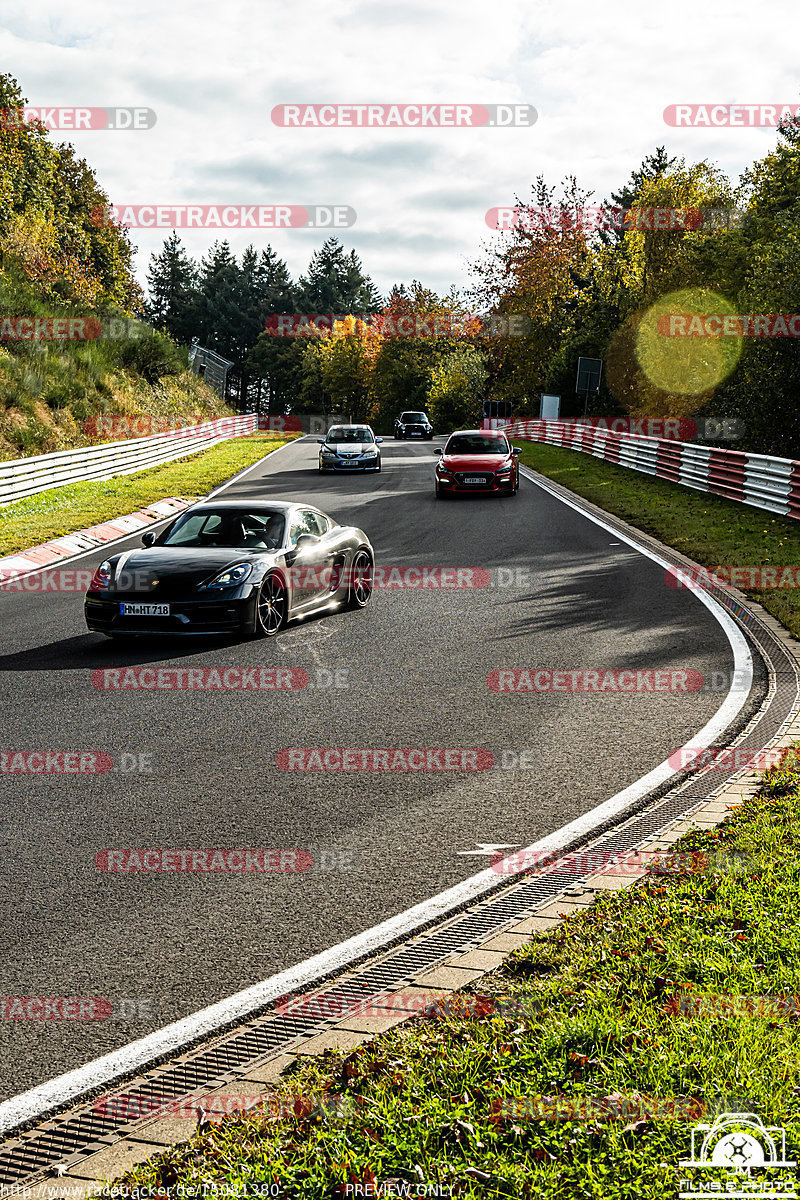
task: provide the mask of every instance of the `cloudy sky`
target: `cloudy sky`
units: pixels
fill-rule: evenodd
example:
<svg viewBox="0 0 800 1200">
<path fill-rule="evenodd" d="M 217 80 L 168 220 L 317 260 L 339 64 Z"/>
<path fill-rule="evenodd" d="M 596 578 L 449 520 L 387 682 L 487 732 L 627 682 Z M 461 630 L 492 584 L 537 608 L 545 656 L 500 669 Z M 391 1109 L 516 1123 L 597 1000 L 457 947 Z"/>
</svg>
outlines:
<svg viewBox="0 0 800 1200">
<path fill-rule="evenodd" d="M 6 0 L 0 24 L 1 69 L 15 76 L 32 106 L 138 106 L 156 110 L 157 122 L 151 130 L 54 133 L 55 138 L 73 141 L 115 204 L 348 205 L 356 211 L 356 223 L 339 236 L 358 253 L 380 289 L 415 278 L 439 291 L 469 283 L 468 263 L 497 238 L 485 225 L 486 210 L 527 197 L 536 174 L 555 184 L 570 173 L 599 200 L 618 188 L 657 144 L 692 161 L 706 157 L 734 178 L 776 141 L 774 128 L 671 128 L 663 120 L 668 104 L 796 104 L 800 99 L 797 58 L 800 11 L 795 0 L 763 0 L 759 6 L 726 0 L 680 5 L 578 0 L 408 0 L 403 4 L 357 0 L 292 5 L 250 0 L 141 0 L 133 6 L 114 0 Z M 539 114 L 534 126 L 509 128 L 284 128 L 272 123 L 274 105 L 325 103 L 530 104 Z M 231 230 L 226 234 L 235 250 L 271 243 L 297 277 L 326 235 L 317 229 Z M 140 281 L 168 230 L 132 229 Z M 181 234 L 190 253 L 200 257 L 216 236 L 203 228 Z"/>
</svg>

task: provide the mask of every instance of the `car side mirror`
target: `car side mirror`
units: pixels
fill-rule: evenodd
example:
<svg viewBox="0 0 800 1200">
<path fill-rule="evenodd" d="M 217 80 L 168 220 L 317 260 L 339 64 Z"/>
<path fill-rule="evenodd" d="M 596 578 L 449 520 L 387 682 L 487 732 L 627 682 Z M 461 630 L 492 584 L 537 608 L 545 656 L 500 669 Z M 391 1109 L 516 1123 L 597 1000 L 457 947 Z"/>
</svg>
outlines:
<svg viewBox="0 0 800 1200">
<path fill-rule="evenodd" d="M 315 545 L 319 542 L 320 538 L 316 535 L 309 533 L 303 533 L 298 538 L 296 544 L 296 549 L 301 550 Z"/>
<path fill-rule="evenodd" d="M 513 446 L 511 448 L 513 454 L 518 455 L 522 452 L 522 448 Z"/>
<path fill-rule="evenodd" d="M 143 534 L 142 539 L 142 545 L 146 547 L 152 546 L 155 542 L 156 538 L 156 534 L 152 531 L 148 531 Z"/>
<path fill-rule="evenodd" d="M 320 444 L 324 444 L 325 439 L 321 438 L 317 437 L 319 438 L 316 438 L 316 442 Z"/>
<path fill-rule="evenodd" d="M 443 454 L 443 449 L 440 447 L 434 447 L 434 452 L 436 456 L 442 456 Z"/>
<path fill-rule="evenodd" d="M 380 444 L 384 441 L 383 437 L 376 437 L 375 439 L 376 443 Z"/>
</svg>

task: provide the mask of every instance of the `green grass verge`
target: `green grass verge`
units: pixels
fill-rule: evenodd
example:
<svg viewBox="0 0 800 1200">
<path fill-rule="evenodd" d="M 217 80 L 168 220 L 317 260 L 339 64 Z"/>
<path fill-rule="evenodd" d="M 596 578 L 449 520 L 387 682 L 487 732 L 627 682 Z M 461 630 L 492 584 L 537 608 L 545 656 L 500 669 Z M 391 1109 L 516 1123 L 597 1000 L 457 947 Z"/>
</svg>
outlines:
<svg viewBox="0 0 800 1200">
<path fill-rule="evenodd" d="M 521 441 L 521 462 L 708 567 L 800 566 L 800 521 L 779 516 L 610 464 L 581 452 Z M 739 588 L 758 602 L 800 639 L 800 588 L 757 590 L 743 587 Z"/>
<path fill-rule="evenodd" d="M 130 475 L 109 480 L 79 483 L 43 492 L 16 502 L 1 509 L 0 554 L 10 554 L 134 511 L 168 496 L 201 497 L 218 485 L 291 439 L 274 433 L 263 432 L 224 442 L 192 456 Z"/>
<path fill-rule="evenodd" d="M 311 1197 L 347 1196 L 346 1186 L 397 1180 L 451 1188 L 454 1196 L 676 1200 L 681 1159 L 689 1156 L 689 1131 L 701 1110 L 707 1115 L 738 1100 L 769 1123 L 785 1126 L 789 1142 L 800 1140 L 800 1041 L 795 1007 L 744 999 L 794 997 L 800 992 L 800 773 L 791 766 L 766 772 L 761 790 L 714 830 L 691 832 L 674 849 L 696 854 L 690 872 L 652 873 L 624 892 L 612 892 L 515 952 L 502 969 L 483 979 L 479 993 L 517 1002 L 515 1011 L 487 1005 L 413 1020 L 349 1054 L 330 1054 L 303 1065 L 273 1089 L 262 1111 L 202 1125 L 191 1141 L 171 1148 L 123 1177 L 125 1187 L 165 1188 L 172 1197 L 211 1195 L 224 1185 L 247 1197 L 264 1194 Z M 615 1097 L 623 1116 L 546 1117 L 529 1102 L 538 1097 L 593 1100 Z M 652 1116 L 652 1104 L 685 1104 L 685 1114 Z M 715 1000 L 740 996 L 738 1011 Z M 676 997 L 703 1002 L 687 1008 Z"/>
<path fill-rule="evenodd" d="M 83 425 L 87 418 L 100 415 L 229 416 L 233 412 L 207 383 L 188 369 L 188 347 L 177 347 L 170 338 L 112 305 L 59 301 L 48 284 L 33 281 L 5 254 L 0 272 L 0 318 L 86 319 L 95 322 L 93 332 L 99 333 L 101 323 L 107 336 L 77 340 L 6 339 L 0 346 L 0 461 L 93 444 Z"/>
</svg>

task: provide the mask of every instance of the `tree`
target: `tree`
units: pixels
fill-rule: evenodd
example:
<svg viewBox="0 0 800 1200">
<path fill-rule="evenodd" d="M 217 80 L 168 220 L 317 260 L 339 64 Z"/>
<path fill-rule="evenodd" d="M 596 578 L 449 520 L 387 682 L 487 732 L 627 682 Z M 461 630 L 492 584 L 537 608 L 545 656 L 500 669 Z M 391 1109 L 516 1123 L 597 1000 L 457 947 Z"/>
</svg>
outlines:
<svg viewBox="0 0 800 1200">
<path fill-rule="evenodd" d="M 22 121 L 22 111 L 27 102 L 14 78 L 0 74 L 0 260 L 5 271 L 18 270 L 36 283 L 43 296 L 69 303 L 114 303 L 129 311 L 139 308 L 142 296 L 130 269 L 134 252 L 127 231 L 107 220 L 109 201 L 86 162 L 76 157 L 72 146 L 53 143 L 42 123 Z"/>
<path fill-rule="evenodd" d="M 457 317 L 463 315 L 464 306 L 455 293 L 443 299 L 415 279 L 407 289 L 404 285 L 394 287 L 376 322 L 382 336 L 379 354 L 376 359 L 372 382 L 373 398 L 370 413 L 371 422 L 381 432 L 390 432 L 394 418 L 401 409 L 426 408 L 431 370 L 461 339 L 461 335 L 443 336 L 418 335 L 416 327 L 417 319 Z M 414 336 L 406 336 L 399 331 L 402 327 L 401 318 L 415 318 Z"/>
<path fill-rule="evenodd" d="M 364 274 L 360 260 L 354 250 L 348 255 L 335 236 L 331 236 L 312 257 L 307 274 L 299 279 L 296 298 L 298 312 L 307 313 L 365 314 L 377 311 L 381 303 L 380 295 L 369 277 Z"/>
<path fill-rule="evenodd" d="M 671 168 L 677 160 L 668 156 L 664 146 L 656 148 L 654 153 L 645 157 L 640 167 L 632 172 L 629 181 L 617 192 L 611 194 L 612 204 L 607 201 L 604 202 L 604 208 L 616 206 L 626 210 L 637 205 L 642 187 L 646 181 L 657 179 Z M 608 230 L 604 229 L 600 232 L 600 239 L 607 245 L 619 243 L 624 240 L 626 230 L 616 227 Z"/>
<path fill-rule="evenodd" d="M 226 398 L 241 408 L 245 407 L 246 397 L 243 376 L 244 364 L 250 349 L 244 329 L 246 313 L 241 281 L 241 270 L 227 240 L 215 242 L 201 261 L 197 299 L 197 338 L 201 345 L 232 361 L 234 365 L 227 375 Z"/>
<path fill-rule="evenodd" d="M 189 258 L 177 233 L 173 232 L 164 242 L 162 251 L 158 254 L 152 254 L 147 277 L 149 296 L 145 310 L 148 319 L 158 328 L 165 330 L 180 344 L 190 344 L 197 328 L 197 265 Z"/>
<path fill-rule="evenodd" d="M 442 431 L 474 426 L 479 423 L 482 415 L 482 399 L 488 375 L 481 352 L 472 345 L 465 344 L 453 348 L 431 371 L 428 390 L 428 412 L 435 429 Z"/>
<path fill-rule="evenodd" d="M 350 422 L 366 421 L 368 413 L 372 376 L 380 342 L 380 335 L 354 316 L 348 315 L 344 320 L 334 322 L 332 331 L 312 340 L 304 357 L 304 367 L 313 379 L 318 371 L 318 377 L 333 406 L 347 415 Z"/>
<path fill-rule="evenodd" d="M 472 269 L 477 281 L 471 292 L 481 310 L 527 318 L 528 330 L 523 336 L 495 338 L 489 345 L 490 396 L 515 400 L 541 391 L 550 360 L 574 324 L 574 313 L 592 272 L 593 252 L 581 216 L 589 193 L 580 189 L 572 176 L 563 181 L 558 200 L 555 187 L 548 187 L 540 175 L 532 187 L 531 203 L 523 205 L 517 200 L 524 218 L 505 235 L 500 247 L 489 251 Z"/>
<path fill-rule="evenodd" d="M 741 206 L 746 206 L 747 223 L 721 238 L 722 245 L 730 249 L 722 257 L 738 312 L 795 314 L 800 311 L 800 132 L 793 123 L 780 124 L 776 146 L 742 175 L 738 195 Z M 711 415 L 739 417 L 745 424 L 748 444 L 763 453 L 797 457 L 800 453 L 800 349 L 795 338 L 743 338 L 742 353 L 736 372 L 720 386 L 709 409 Z"/>
<path fill-rule="evenodd" d="M 321 412 L 321 394 L 312 394 L 309 388 L 303 397 L 301 391 L 303 384 L 303 358 L 307 343 L 304 339 L 282 339 L 262 331 L 246 361 L 246 367 L 257 382 L 255 406 L 259 415 L 284 415 L 291 409 L 297 412 Z"/>
</svg>

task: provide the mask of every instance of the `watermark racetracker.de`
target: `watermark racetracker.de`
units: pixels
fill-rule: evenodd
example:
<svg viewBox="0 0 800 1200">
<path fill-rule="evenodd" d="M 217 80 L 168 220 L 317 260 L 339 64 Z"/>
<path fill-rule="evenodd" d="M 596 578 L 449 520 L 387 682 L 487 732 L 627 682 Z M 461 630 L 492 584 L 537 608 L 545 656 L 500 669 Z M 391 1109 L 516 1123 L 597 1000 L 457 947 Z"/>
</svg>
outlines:
<svg viewBox="0 0 800 1200">
<path fill-rule="evenodd" d="M 643 206 L 632 208 L 603 205 L 578 208 L 523 206 L 496 206 L 487 210 L 484 217 L 487 227 L 496 231 L 525 230 L 529 231 L 558 230 L 565 232 L 595 230 L 634 232 L 711 232 L 743 228 L 750 220 L 750 214 L 742 210 L 713 208 L 709 209 Z"/>
<path fill-rule="evenodd" d="M 570 852 L 559 854 L 531 849 L 518 851 L 492 852 L 491 868 L 496 874 L 513 875 L 523 872 L 537 872 L 553 874 L 566 874 L 580 879 L 600 874 L 637 878 L 646 872 L 661 875 L 741 874 L 757 870 L 757 865 L 751 856 L 723 850 L 705 851 L 639 850 L 617 853 L 600 849 Z"/>
<path fill-rule="evenodd" d="M 31 124 L 37 124 L 49 130 L 60 131 L 79 131 L 110 130 L 139 131 L 154 128 L 157 119 L 155 111 L 148 107 L 53 107 L 27 105 L 23 107 L 0 109 L 0 131 L 10 132 Z"/>
<path fill-rule="evenodd" d="M 665 107 L 663 115 L 666 124 L 673 127 L 725 128 L 762 127 L 774 128 L 783 123 L 800 124 L 800 106 L 796 103 L 742 103 L 734 104 L 714 102 L 702 104 L 673 103 Z"/>
<path fill-rule="evenodd" d="M 274 204 L 270 205 L 248 204 L 213 204 L 199 205 L 154 202 L 103 206 L 91 210 L 90 219 L 97 227 L 188 229 L 194 228 L 213 229 L 250 229 L 350 228 L 356 223 L 356 212 L 351 206 L 338 204 Z"/>
<path fill-rule="evenodd" d="M 120 340 L 137 340 L 157 336 L 156 331 L 144 322 L 131 318 L 112 318 L 102 319 L 95 317 L 57 316 L 45 317 L 28 315 L 14 316 L 7 315 L 0 318 L 0 341 L 84 341 L 101 339 Z M 202 420 L 209 421 L 207 416 Z"/>
<path fill-rule="evenodd" d="M 684 589 L 710 591 L 716 588 L 725 589 L 749 589 L 753 590 L 792 589 L 800 587 L 800 566 L 785 565 L 719 565 L 715 568 L 697 567 L 669 567 L 665 572 L 664 579 L 667 586 L 673 589 Z"/>
<path fill-rule="evenodd" d="M 321 336 L 335 330 L 335 326 L 352 322 L 356 332 L 362 327 L 383 337 L 400 337 L 423 338 L 476 336 L 481 337 L 523 337 L 531 330 L 531 321 L 524 313 L 482 314 L 458 313 L 416 314 L 375 313 L 356 316 L 352 314 L 320 313 L 286 314 L 271 314 L 265 321 L 265 331 L 269 336 L 287 338 Z"/>
<path fill-rule="evenodd" d="M 728 313 L 669 313 L 658 316 L 657 329 L 659 335 L 667 337 L 754 338 L 800 337 L 800 314 L 759 313 L 732 314 Z"/>
<path fill-rule="evenodd" d="M 538 667 L 495 669 L 486 675 L 486 684 L 489 690 L 499 693 L 536 693 L 540 694 L 589 693 L 593 694 L 614 693 L 649 694 L 671 692 L 700 692 L 704 684 L 704 674 L 694 669 L 639 669 L 627 668 L 557 669 Z"/>
<path fill-rule="evenodd" d="M 440 747 L 309 747 L 301 748 L 284 748 L 276 754 L 276 763 L 280 770 L 308 772 L 468 772 L 485 772 L 495 765 L 494 755 L 486 748 Z"/>
<path fill-rule="evenodd" d="M 531 105 L 522 103 L 510 104 L 440 103 L 422 104 L 418 103 L 286 103 L 274 106 L 271 112 L 272 124 L 285 128 L 438 128 L 532 127 L 538 119 L 537 110 Z"/>
<path fill-rule="evenodd" d="M 698 438 L 705 440 L 737 440 L 743 437 L 745 432 L 745 422 L 739 418 L 705 417 L 689 418 L 685 417 L 677 418 L 662 417 L 654 418 L 609 417 L 580 417 L 565 419 L 560 425 L 578 428 L 587 427 L 593 430 L 630 434 L 634 436 L 690 441 Z"/>
<path fill-rule="evenodd" d="M 670 754 L 668 763 L 676 770 L 712 770 L 721 772 L 756 771 L 765 771 L 773 769 L 797 769 L 800 764 L 800 755 L 796 749 L 791 747 L 750 748 L 741 747 L 717 748 L 684 746 Z"/>
<path fill-rule="evenodd" d="M 361 861 L 361 854 L 355 849 L 337 847 L 311 848 L 256 848 L 250 847 L 181 849 L 161 847 L 157 848 L 105 848 L 97 852 L 94 861 L 97 870 L 106 873 L 132 874 L 136 873 L 153 874 L 197 873 L 202 874 L 226 873 L 235 875 L 260 874 L 296 874 L 311 871 L 331 872 L 336 871 L 349 872 L 357 869 Z"/>
<path fill-rule="evenodd" d="M 0 1020 L 48 1021 L 52 1020 L 65 1021 L 78 1020 L 151 1021 L 157 1018 L 157 1004 L 153 997 L 117 998 L 69 996 L 0 996 Z"/>
<path fill-rule="evenodd" d="M 705 674 L 693 668 L 600 668 L 558 669 L 539 667 L 521 668 L 497 668 L 486 675 L 486 686 L 494 693 L 555 695 L 567 693 L 582 694 L 630 694 L 723 692 L 749 690 L 750 682 L 747 673 L 739 670 L 715 670 Z"/>
</svg>

